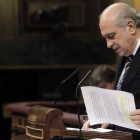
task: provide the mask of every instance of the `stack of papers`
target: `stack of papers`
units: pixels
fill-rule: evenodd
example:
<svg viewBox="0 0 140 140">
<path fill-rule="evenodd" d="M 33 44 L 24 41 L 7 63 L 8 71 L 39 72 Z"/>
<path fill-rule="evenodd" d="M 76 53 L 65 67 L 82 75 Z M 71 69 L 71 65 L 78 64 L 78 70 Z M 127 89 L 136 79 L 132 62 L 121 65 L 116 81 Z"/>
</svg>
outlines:
<svg viewBox="0 0 140 140">
<path fill-rule="evenodd" d="M 88 116 L 90 123 L 90 125 L 105 123 L 113 124 L 131 129 L 137 130 L 140 131 L 140 128 L 136 127 L 134 123 L 129 119 L 129 113 L 132 111 L 136 110 L 134 98 L 133 94 L 126 92 L 122 91 L 118 91 L 100 88 L 89 86 L 85 87 L 81 87 L 82 92 Z"/>
</svg>

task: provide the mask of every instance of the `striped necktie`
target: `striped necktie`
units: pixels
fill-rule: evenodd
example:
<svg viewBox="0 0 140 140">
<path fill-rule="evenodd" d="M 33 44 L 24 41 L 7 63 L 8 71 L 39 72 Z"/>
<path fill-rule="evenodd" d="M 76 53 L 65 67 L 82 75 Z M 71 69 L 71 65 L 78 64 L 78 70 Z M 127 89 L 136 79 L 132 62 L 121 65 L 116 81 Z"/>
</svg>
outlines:
<svg viewBox="0 0 140 140">
<path fill-rule="evenodd" d="M 119 90 L 120 92 L 122 84 L 125 77 L 126 76 L 131 64 L 133 57 L 133 55 L 132 55 L 130 56 L 126 59 L 125 66 L 125 71 L 123 75 L 118 83 L 117 88 L 116 86 L 116 90 Z"/>
</svg>

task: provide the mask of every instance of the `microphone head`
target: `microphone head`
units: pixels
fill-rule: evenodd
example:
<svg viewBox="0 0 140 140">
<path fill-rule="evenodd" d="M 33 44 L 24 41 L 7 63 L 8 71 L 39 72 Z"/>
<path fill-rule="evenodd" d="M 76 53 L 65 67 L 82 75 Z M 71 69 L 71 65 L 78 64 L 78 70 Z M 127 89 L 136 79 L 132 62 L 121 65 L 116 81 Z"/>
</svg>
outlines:
<svg viewBox="0 0 140 140">
<path fill-rule="evenodd" d="M 78 84 L 78 86 L 82 84 L 82 82 L 86 79 L 89 74 L 90 74 L 91 70 L 88 71 L 88 72 L 84 77 Z"/>
<path fill-rule="evenodd" d="M 65 83 L 76 74 L 79 70 L 79 69 L 78 67 L 75 71 L 64 80 L 61 82 L 61 86 L 62 85 Z"/>
</svg>

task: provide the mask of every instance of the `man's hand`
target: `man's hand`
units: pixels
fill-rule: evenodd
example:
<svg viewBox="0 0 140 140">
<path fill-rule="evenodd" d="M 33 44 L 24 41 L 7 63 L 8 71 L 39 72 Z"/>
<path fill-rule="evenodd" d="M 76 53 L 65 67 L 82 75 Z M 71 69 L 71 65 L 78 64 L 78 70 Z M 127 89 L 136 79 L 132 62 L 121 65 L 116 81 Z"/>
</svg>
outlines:
<svg viewBox="0 0 140 140">
<path fill-rule="evenodd" d="M 129 119 L 131 119 L 135 125 L 139 128 L 140 128 L 140 109 L 137 109 L 137 110 L 130 112 L 130 116 Z"/>
<path fill-rule="evenodd" d="M 86 121 L 82 128 L 82 129 L 87 130 L 90 126 L 90 122 L 88 121 L 90 120 Z"/>
<path fill-rule="evenodd" d="M 110 124 L 106 123 L 102 123 L 104 124 L 101 124 L 101 128 L 105 128 L 104 129 L 108 128 Z"/>
<path fill-rule="evenodd" d="M 82 128 L 82 129 L 87 130 L 90 126 L 90 122 L 88 121 L 90 120 L 86 121 Z M 101 128 L 107 129 L 106 128 L 111 124 L 103 123 L 105 124 L 101 124 Z"/>
</svg>

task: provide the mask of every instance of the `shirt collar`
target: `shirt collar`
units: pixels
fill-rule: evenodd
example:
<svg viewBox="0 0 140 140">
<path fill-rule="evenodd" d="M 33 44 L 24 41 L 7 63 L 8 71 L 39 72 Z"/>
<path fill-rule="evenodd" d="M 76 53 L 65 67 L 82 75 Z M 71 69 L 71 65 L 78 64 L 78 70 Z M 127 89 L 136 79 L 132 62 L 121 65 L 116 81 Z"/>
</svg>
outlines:
<svg viewBox="0 0 140 140">
<path fill-rule="evenodd" d="M 136 46 L 133 51 L 132 54 L 133 55 L 135 55 L 140 45 L 140 37 L 136 45 Z"/>
</svg>

